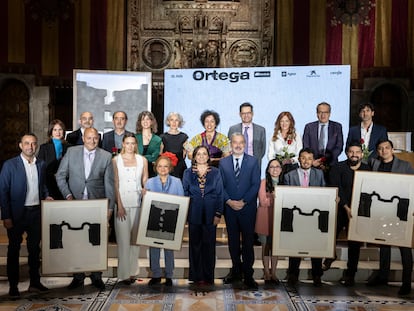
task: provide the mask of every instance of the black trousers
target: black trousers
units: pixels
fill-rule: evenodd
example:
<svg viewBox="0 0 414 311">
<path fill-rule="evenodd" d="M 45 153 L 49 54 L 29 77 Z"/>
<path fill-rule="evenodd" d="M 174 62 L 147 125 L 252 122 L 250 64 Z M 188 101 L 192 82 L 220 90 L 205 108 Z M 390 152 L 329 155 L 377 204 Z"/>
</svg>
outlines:
<svg viewBox="0 0 414 311">
<path fill-rule="evenodd" d="M 211 283 L 214 283 L 214 274 L 216 259 L 216 226 L 212 224 L 189 224 L 189 261 L 190 265 L 189 274 L 189 279 L 194 282 L 203 281 Z"/>
<path fill-rule="evenodd" d="M 299 257 L 289 257 L 289 262 L 288 273 L 297 277 L 299 277 L 301 258 Z M 311 258 L 312 270 L 312 277 L 322 276 L 323 275 L 322 264 L 322 258 Z"/>
<path fill-rule="evenodd" d="M 411 284 L 411 277 L 413 266 L 413 262 L 412 249 L 405 247 L 399 247 L 401 256 L 401 260 L 403 268 L 402 275 L 402 284 Z M 384 245 L 380 247 L 380 267 L 379 274 L 383 279 L 388 281 L 390 271 L 391 255 L 391 247 Z"/>
<path fill-rule="evenodd" d="M 13 227 L 7 230 L 7 233 L 9 241 L 7 257 L 7 273 L 10 287 L 17 287 L 19 280 L 19 259 L 21 244 L 23 239 L 23 235 L 26 231 L 27 237 L 28 263 L 29 267 L 30 283 L 33 284 L 38 284 L 40 281 L 40 274 L 39 270 L 40 266 L 40 250 L 41 228 L 41 219 L 40 206 L 29 208 L 25 208 L 22 218 L 17 221 L 13 221 Z"/>
</svg>

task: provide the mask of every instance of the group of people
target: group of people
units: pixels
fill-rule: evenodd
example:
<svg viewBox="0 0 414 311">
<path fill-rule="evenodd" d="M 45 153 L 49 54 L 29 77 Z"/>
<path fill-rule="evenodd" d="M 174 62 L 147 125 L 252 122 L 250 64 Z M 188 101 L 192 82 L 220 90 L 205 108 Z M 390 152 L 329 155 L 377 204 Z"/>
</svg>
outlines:
<svg viewBox="0 0 414 311">
<path fill-rule="evenodd" d="M 296 131 L 294 118 L 289 111 L 281 112 L 276 119 L 273 133 L 267 148 L 268 161 L 264 180 L 259 179 L 261 163 L 266 151 L 266 135 L 265 128 L 253 122 L 253 106 L 249 103 L 240 104 L 239 112 L 241 122 L 230 127 L 227 135 L 216 131 L 221 116 L 215 111 L 207 110 L 202 113 L 200 120 L 205 130 L 191 139 L 179 129 L 185 124 L 182 116 L 175 112 L 169 113 L 165 121 L 169 131 L 157 136 L 158 125 L 154 115 L 149 111 L 139 112 L 135 134 L 125 130 L 128 118 L 125 112 L 119 110 L 113 114 L 113 130 L 101 136 L 93 126 L 93 115 L 89 112 L 82 112 L 79 119 L 80 128 L 65 136 L 65 125 L 59 120 L 53 120 L 48 128 L 49 141 L 41 146 L 37 154 L 37 137 L 32 132 L 22 136 L 19 145 L 22 154 L 5 162 L 0 175 L 0 196 L 1 214 L 9 239 L 7 270 L 11 297 L 19 297 L 19 253 L 22 236 L 26 231 L 29 256 L 30 280 L 29 292 L 44 292 L 48 290 L 40 281 L 39 267 L 40 237 L 40 200 L 74 200 L 108 198 L 108 221 L 113 220 L 118 248 L 118 279 L 125 285 L 133 284 L 139 272 L 139 246 L 130 241 L 137 234 L 142 198 L 147 190 L 191 197 L 188 215 L 189 251 L 189 280 L 198 286 L 214 284 L 216 238 L 216 227 L 223 216 L 226 224 L 232 267 L 223 282 L 227 284 L 242 283 L 247 289 L 257 289 L 258 285 L 253 276 L 255 234 L 261 242 L 265 284 L 276 284 L 280 282 L 276 274 L 277 258 L 272 251 L 274 200 L 275 189 L 279 184 L 297 186 L 334 186 L 339 188 L 339 201 L 337 234 L 347 226 L 352 215 L 350 206 L 354 170 L 368 170 L 414 174 L 411 165 L 393 156 L 393 146 L 384 127 L 373 123 L 374 107 L 369 103 L 362 105 L 359 111 L 361 123 L 350 128 L 346 144 L 346 161 L 337 162 L 343 148 L 342 125 L 330 120 L 331 106 L 324 101 L 316 106 L 317 121 L 305 125 L 303 137 Z M 360 243 L 349 240 L 348 266 L 340 282 L 346 286 L 353 286 L 359 257 Z M 368 285 L 387 284 L 390 265 L 390 247 L 380 246 L 380 268 L 368 281 Z M 405 295 L 411 292 L 412 250 L 400 247 L 403 269 L 403 280 L 399 294 Z M 312 258 L 312 277 L 315 286 L 321 286 L 323 271 L 329 269 L 335 258 Z M 161 285 L 160 249 L 150 247 L 151 278 L 148 286 Z M 173 286 L 174 251 L 164 249 L 165 269 L 165 286 Z M 300 258 L 289 258 L 287 281 L 292 287 L 298 282 Z M 74 289 L 84 285 L 85 273 L 77 273 L 67 288 Z M 93 286 L 103 290 L 102 272 L 92 272 L 90 276 Z M 186 166 L 185 157 L 191 159 L 191 168 Z"/>
</svg>

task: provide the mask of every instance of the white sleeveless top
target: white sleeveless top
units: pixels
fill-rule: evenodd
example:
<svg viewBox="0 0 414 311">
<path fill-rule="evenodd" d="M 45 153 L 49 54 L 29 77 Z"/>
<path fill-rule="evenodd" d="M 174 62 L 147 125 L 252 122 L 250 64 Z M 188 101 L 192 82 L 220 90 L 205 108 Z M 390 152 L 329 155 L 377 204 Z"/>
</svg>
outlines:
<svg viewBox="0 0 414 311">
<path fill-rule="evenodd" d="M 137 165 L 130 167 L 125 167 L 123 161 L 122 156 L 118 154 L 116 162 L 118 170 L 119 182 L 119 193 L 124 207 L 139 207 L 141 203 L 142 178 L 143 166 L 143 161 L 142 156 L 136 155 L 136 159 Z"/>
</svg>

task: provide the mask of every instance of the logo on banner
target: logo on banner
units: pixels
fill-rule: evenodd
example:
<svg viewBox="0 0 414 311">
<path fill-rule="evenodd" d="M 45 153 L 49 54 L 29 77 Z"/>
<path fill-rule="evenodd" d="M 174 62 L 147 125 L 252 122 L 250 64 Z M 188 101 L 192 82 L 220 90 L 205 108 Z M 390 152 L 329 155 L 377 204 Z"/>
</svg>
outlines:
<svg viewBox="0 0 414 311">
<path fill-rule="evenodd" d="M 250 72 L 219 72 L 216 70 L 209 72 L 201 70 L 197 70 L 193 72 L 193 79 L 197 81 L 219 80 L 225 81 L 227 80 L 233 83 L 239 82 L 241 80 L 250 80 Z M 256 78 L 271 78 L 271 71 L 255 71 L 252 75 Z"/>
<path fill-rule="evenodd" d="M 316 70 L 311 70 L 309 74 L 305 76 L 307 77 L 311 77 L 311 78 L 315 77 L 319 77 L 321 76 L 317 74 Z"/>
<path fill-rule="evenodd" d="M 282 71 L 281 74 L 282 77 L 292 76 L 296 76 L 296 74 L 297 73 L 293 72 Z"/>
</svg>

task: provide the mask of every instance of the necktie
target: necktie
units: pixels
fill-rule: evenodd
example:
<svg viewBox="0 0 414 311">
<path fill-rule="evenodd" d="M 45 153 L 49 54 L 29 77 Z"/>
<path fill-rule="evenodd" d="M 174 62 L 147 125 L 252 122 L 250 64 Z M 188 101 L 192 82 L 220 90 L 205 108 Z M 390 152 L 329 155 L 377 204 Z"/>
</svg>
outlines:
<svg viewBox="0 0 414 311">
<path fill-rule="evenodd" d="M 325 124 L 321 124 L 320 130 L 319 137 L 318 145 L 320 154 L 324 154 L 325 152 Z"/>
<path fill-rule="evenodd" d="M 236 160 L 235 170 L 235 174 L 236 178 L 238 178 L 240 174 L 239 158 L 234 159 Z"/>
<path fill-rule="evenodd" d="M 245 153 L 248 154 L 248 146 L 249 142 L 248 129 L 250 127 L 246 126 L 244 129 L 245 146 Z"/>
<path fill-rule="evenodd" d="M 302 187 L 308 187 L 309 185 L 308 172 L 304 171 L 304 174 L 302 183 Z"/>
<path fill-rule="evenodd" d="M 85 158 L 85 164 L 84 162 L 85 171 L 85 178 L 88 178 L 89 175 L 91 170 L 92 162 L 93 159 L 92 158 L 93 155 L 91 151 L 89 154 L 88 152 Z"/>
</svg>

